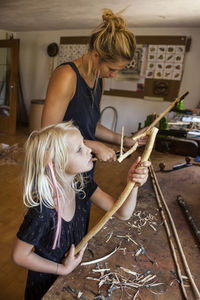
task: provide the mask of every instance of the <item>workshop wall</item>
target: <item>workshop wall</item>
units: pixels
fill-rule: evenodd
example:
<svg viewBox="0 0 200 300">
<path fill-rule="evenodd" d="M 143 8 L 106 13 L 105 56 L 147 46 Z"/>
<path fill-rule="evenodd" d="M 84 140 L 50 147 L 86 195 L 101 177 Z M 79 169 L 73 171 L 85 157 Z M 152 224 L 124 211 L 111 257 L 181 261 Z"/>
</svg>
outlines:
<svg viewBox="0 0 200 300">
<path fill-rule="evenodd" d="M 0 39 L 6 39 L 8 35 L 9 38 L 12 34 L 13 37 L 15 37 L 14 33 L 9 31 L 1 30 L 0 28 Z"/>
<path fill-rule="evenodd" d="M 61 35 L 62 36 L 71 36 L 90 35 L 90 30 L 64 30 L 60 31 L 22 32 L 16 33 L 16 38 L 20 38 L 20 72 L 25 101 L 28 111 L 30 110 L 30 104 L 32 99 L 44 99 L 48 83 L 49 63 L 49 58 L 46 52 L 47 45 L 55 41 L 59 45 Z M 191 49 L 186 55 L 185 67 L 180 90 L 180 94 L 181 94 L 188 90 L 190 93 L 185 102 L 185 108 L 193 108 L 197 106 L 200 100 L 200 88 L 199 79 L 200 61 L 199 57 L 200 49 L 200 28 L 138 28 L 131 30 L 137 35 L 180 35 L 191 36 L 192 40 Z M 156 100 L 149 100 L 135 99 L 122 97 L 104 96 L 102 103 L 102 109 L 107 106 L 114 106 L 118 112 L 117 132 L 121 132 L 121 126 L 125 125 L 125 134 L 129 134 L 133 131 L 137 130 L 138 122 L 144 123 L 147 115 L 154 112 L 159 113 L 165 109 L 170 103 Z M 113 112 L 106 111 L 102 119 L 102 123 L 110 128 L 113 116 Z M 56 57 L 54 63 L 56 67 Z"/>
<path fill-rule="evenodd" d="M 4 30 L 0 30 L 0 39 L 5 39 L 6 33 Z"/>
</svg>

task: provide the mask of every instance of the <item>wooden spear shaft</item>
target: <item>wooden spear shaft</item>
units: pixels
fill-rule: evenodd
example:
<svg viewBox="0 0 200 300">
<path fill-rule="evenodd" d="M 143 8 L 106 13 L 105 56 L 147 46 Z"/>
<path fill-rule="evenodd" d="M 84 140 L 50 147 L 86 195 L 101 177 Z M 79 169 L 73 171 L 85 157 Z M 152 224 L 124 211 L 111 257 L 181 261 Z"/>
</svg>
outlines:
<svg viewBox="0 0 200 300">
<path fill-rule="evenodd" d="M 196 298 L 196 300 L 200 300 L 200 293 L 197 287 L 192 275 L 189 267 L 185 256 L 183 250 L 178 234 L 172 217 L 166 202 L 163 194 L 159 185 L 157 177 L 154 170 L 152 166 L 150 166 L 150 170 L 151 170 L 157 187 L 160 197 L 165 208 L 172 227 L 173 232 L 179 249 L 180 255 L 182 259 L 185 270 L 188 276 L 194 293 Z"/>
<path fill-rule="evenodd" d="M 172 253 L 177 271 L 181 286 L 182 291 L 184 296 L 186 300 L 188 300 L 188 298 L 184 284 L 181 271 L 180 265 L 179 265 L 176 253 L 175 247 L 173 243 L 171 234 L 170 229 L 165 216 L 158 191 L 158 190 L 153 173 L 153 168 L 152 166 L 148 169 L 150 169 L 150 173 L 152 180 L 153 186 L 155 193 L 157 201 L 160 211 L 164 224 L 167 234 L 169 241 L 171 247 Z"/>
<path fill-rule="evenodd" d="M 115 213 L 121 206 L 127 198 L 135 185 L 135 182 L 133 182 L 129 181 L 126 186 L 124 190 L 121 194 L 117 201 L 115 203 L 113 207 L 108 211 L 105 214 L 102 218 L 87 234 L 81 241 L 77 246 L 75 250 L 75 254 L 77 254 L 90 239 L 97 234 L 100 230 Z M 141 162 L 147 161 L 149 158 L 153 148 L 154 143 L 158 129 L 156 128 L 152 128 L 147 144 L 146 143 L 145 149 L 141 158 Z"/>
</svg>

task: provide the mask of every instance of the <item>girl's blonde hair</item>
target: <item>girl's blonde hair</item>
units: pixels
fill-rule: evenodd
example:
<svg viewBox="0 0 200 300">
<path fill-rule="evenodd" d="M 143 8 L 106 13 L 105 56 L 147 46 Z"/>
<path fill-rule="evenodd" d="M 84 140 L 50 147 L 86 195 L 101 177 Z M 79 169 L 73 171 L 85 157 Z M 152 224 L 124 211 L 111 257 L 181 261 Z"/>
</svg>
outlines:
<svg viewBox="0 0 200 300">
<path fill-rule="evenodd" d="M 56 188 L 58 192 L 60 201 L 66 201 L 67 176 L 65 172 L 68 161 L 68 148 L 67 139 L 70 133 L 75 130 L 80 131 L 73 124 L 71 120 L 69 122 L 52 125 L 38 131 L 34 131 L 29 137 L 25 145 L 24 181 L 24 187 L 23 200 L 25 205 L 29 207 L 37 206 L 42 204 L 49 208 L 56 208 L 55 196 L 55 190 L 54 181 L 52 177 L 52 169 L 56 182 Z M 73 187 L 75 191 L 79 191 L 83 189 L 83 178 L 81 174 L 75 176 L 73 183 Z"/>
<path fill-rule="evenodd" d="M 89 51 L 96 50 L 98 53 L 102 62 L 106 62 L 115 63 L 124 60 L 130 61 L 133 59 L 136 46 L 136 42 L 135 37 L 133 33 L 127 29 L 125 21 L 121 16 L 119 16 L 120 13 L 115 14 L 109 9 L 104 9 L 102 16 L 103 21 L 93 32 L 90 38 Z M 91 59 L 88 70 L 92 68 L 92 64 Z"/>
</svg>

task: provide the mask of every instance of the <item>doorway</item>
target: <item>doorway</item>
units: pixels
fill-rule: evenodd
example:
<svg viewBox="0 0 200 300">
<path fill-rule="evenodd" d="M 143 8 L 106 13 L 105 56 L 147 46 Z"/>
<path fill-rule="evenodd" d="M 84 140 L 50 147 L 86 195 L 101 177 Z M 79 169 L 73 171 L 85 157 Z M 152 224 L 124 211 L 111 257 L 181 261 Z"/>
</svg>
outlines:
<svg viewBox="0 0 200 300">
<path fill-rule="evenodd" d="M 0 40 L 0 132 L 11 134 L 15 134 L 16 130 L 16 123 L 18 96 L 17 97 L 18 91 L 18 81 L 19 59 L 19 39 L 13 39 L 11 40 Z"/>
</svg>

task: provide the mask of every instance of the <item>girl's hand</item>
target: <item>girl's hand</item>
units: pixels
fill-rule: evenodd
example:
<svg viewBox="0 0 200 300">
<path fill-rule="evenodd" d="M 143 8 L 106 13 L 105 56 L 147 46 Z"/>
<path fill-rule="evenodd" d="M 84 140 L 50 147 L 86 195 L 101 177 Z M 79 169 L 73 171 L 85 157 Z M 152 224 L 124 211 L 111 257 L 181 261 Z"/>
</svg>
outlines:
<svg viewBox="0 0 200 300">
<path fill-rule="evenodd" d="M 129 170 L 128 174 L 127 181 L 131 181 L 135 182 L 139 185 L 141 186 L 147 181 L 148 175 L 148 167 L 152 164 L 148 161 L 142 162 L 140 166 L 140 168 L 136 169 L 141 160 L 141 157 L 138 157 Z"/>
<path fill-rule="evenodd" d="M 62 264 L 58 266 L 63 266 L 58 269 L 58 274 L 61 275 L 67 275 L 73 271 L 80 263 L 82 259 L 84 252 L 87 246 L 87 244 L 81 249 L 77 255 L 75 255 L 75 246 L 72 244 L 69 251 L 65 254 L 65 258 L 62 260 Z"/>
</svg>

